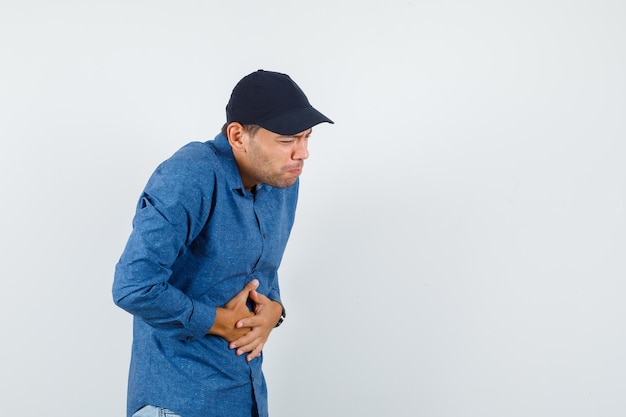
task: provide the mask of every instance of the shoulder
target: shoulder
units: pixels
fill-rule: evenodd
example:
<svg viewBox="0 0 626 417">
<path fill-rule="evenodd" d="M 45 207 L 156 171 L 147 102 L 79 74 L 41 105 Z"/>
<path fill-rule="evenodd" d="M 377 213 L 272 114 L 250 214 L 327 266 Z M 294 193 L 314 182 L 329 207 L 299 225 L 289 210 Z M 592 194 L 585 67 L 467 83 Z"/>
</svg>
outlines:
<svg viewBox="0 0 626 417">
<path fill-rule="evenodd" d="M 171 156 L 160 164 L 156 169 L 155 174 L 165 175 L 180 179 L 187 178 L 191 180 L 208 175 L 214 175 L 215 171 L 219 168 L 218 158 L 209 144 L 198 142 L 191 142 L 180 148 Z"/>
<path fill-rule="evenodd" d="M 205 195 L 212 191 L 216 178 L 220 176 L 220 166 L 218 158 L 208 143 L 192 142 L 183 146 L 167 159 L 159 164 L 148 181 L 145 191 L 151 194 L 165 195 L 167 199 L 189 200 L 195 195 Z"/>
<path fill-rule="evenodd" d="M 162 164 L 171 164 L 175 165 L 177 164 L 192 165 L 192 167 L 211 167 L 217 163 L 218 158 L 212 146 L 207 142 L 204 143 L 200 142 L 190 142 L 179 149 L 169 158 Z"/>
</svg>

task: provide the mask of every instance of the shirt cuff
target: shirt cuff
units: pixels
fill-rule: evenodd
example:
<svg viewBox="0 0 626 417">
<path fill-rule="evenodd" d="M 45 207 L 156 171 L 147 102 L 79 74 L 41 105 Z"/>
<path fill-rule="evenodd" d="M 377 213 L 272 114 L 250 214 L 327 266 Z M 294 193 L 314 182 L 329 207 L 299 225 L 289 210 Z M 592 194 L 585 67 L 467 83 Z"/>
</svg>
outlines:
<svg viewBox="0 0 626 417">
<path fill-rule="evenodd" d="M 213 325 L 216 317 L 216 307 L 211 306 L 193 301 L 193 310 L 190 316 L 189 321 L 180 334 L 179 339 L 184 340 L 191 340 L 201 338 L 207 335 L 208 332 Z"/>
</svg>

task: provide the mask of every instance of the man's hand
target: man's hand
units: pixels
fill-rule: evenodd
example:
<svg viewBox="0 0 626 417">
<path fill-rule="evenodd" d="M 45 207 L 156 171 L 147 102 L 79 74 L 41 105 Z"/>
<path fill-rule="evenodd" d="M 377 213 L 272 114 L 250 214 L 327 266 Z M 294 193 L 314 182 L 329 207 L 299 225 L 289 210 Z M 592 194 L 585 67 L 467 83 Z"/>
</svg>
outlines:
<svg viewBox="0 0 626 417">
<path fill-rule="evenodd" d="M 236 341 L 252 331 L 251 326 L 245 326 L 239 325 L 243 318 L 254 317 L 255 313 L 251 312 L 247 306 L 247 302 L 248 298 L 252 298 L 252 293 L 256 294 L 256 289 L 260 283 L 255 279 L 251 281 L 223 307 L 216 308 L 216 317 L 213 325 L 208 333 L 214 335 L 220 336 L 229 342 Z"/>
<path fill-rule="evenodd" d="M 271 332 L 277 323 L 282 313 L 282 306 L 277 302 L 271 300 L 265 296 L 254 290 L 249 292 L 249 296 L 255 304 L 254 316 L 249 316 L 238 321 L 235 326 L 238 329 L 253 329 L 230 343 L 229 347 L 236 350 L 238 356 L 248 352 L 246 359 L 249 361 L 259 356 Z"/>
</svg>

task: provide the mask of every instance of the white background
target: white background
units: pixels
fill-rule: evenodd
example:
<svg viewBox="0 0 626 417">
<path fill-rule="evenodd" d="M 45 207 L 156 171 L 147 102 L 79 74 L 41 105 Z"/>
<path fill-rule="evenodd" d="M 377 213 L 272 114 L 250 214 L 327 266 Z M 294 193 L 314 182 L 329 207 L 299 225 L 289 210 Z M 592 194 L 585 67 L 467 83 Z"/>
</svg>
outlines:
<svg viewBox="0 0 626 417">
<path fill-rule="evenodd" d="M 114 306 L 110 294 L 114 267 L 129 233 L 136 199 L 155 166 L 188 141 L 212 139 L 224 121 L 224 107 L 234 83 L 259 67 L 288 73 L 304 90 L 313 104 L 337 123 L 316 127 L 303 177 L 298 217 L 281 271 L 282 293 L 290 315 L 266 348 L 265 367 L 272 417 L 391 416 L 457 417 L 462 416 L 623 416 L 626 411 L 625 305 L 626 241 L 626 3 L 620 0 L 440 1 L 106 1 L 2 1 L 0 8 L 0 197 L 0 252 L 2 259 L 0 382 L 3 415 L 123 416 L 131 336 L 131 316 Z"/>
</svg>

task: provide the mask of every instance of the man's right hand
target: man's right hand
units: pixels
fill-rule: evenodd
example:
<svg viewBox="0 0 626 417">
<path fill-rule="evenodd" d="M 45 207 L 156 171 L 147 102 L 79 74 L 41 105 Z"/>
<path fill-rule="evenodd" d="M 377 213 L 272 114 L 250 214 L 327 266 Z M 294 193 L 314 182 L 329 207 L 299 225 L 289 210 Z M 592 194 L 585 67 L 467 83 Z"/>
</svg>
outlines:
<svg viewBox="0 0 626 417">
<path fill-rule="evenodd" d="M 241 319 L 254 316 L 254 312 L 250 311 L 247 305 L 247 301 L 251 291 L 255 291 L 259 284 L 258 280 L 254 279 L 248 283 L 245 287 L 222 307 L 217 307 L 215 321 L 208 334 L 216 335 L 221 337 L 230 342 L 234 341 L 247 334 L 252 329 L 247 327 L 241 328 L 236 328 L 236 323 Z"/>
</svg>

